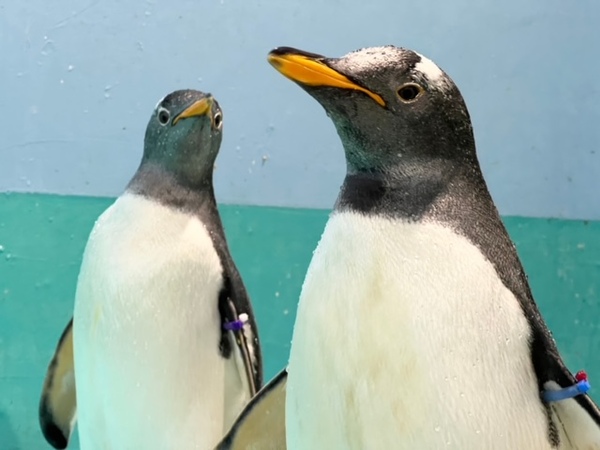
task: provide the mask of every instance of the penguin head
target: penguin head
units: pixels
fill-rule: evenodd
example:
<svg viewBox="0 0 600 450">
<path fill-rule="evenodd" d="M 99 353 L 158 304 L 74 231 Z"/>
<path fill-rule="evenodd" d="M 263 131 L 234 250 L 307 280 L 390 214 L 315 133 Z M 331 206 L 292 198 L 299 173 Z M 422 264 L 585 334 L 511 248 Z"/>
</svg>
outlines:
<svg viewBox="0 0 600 450">
<path fill-rule="evenodd" d="M 207 185 L 211 183 L 214 164 L 219 151 L 222 138 L 223 114 L 216 99 L 210 94 L 194 90 L 178 90 L 169 94 L 159 101 L 154 110 L 147 125 L 144 144 L 144 152 L 142 164 L 154 164 L 169 172 L 184 184 L 191 186 Z"/>
<path fill-rule="evenodd" d="M 269 53 L 268 60 L 279 72 L 299 85 L 320 103 L 334 123 L 344 146 L 349 172 L 374 172 L 396 170 L 431 159 L 456 161 L 475 158 L 474 140 L 469 114 L 461 94 L 452 80 L 435 63 L 413 51 L 393 46 L 359 49 L 340 58 L 332 58 L 287 47 L 276 48 Z"/>
</svg>

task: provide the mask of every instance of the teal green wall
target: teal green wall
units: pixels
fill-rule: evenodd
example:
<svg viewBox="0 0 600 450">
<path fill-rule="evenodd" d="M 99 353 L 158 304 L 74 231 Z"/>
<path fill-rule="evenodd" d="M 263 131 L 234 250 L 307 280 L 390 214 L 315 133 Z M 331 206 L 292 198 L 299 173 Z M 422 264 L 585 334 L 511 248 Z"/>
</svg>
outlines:
<svg viewBox="0 0 600 450">
<path fill-rule="evenodd" d="M 38 427 L 37 406 L 43 377 L 57 340 L 71 313 L 76 278 L 83 248 L 96 217 L 111 203 L 113 199 L 17 194 L 0 194 L 0 357 L 0 450 L 34 450 L 47 448 Z M 505 221 L 522 258 L 539 305 L 571 369 L 586 368 L 590 374 L 594 396 L 594 385 L 600 386 L 600 363 L 596 356 L 600 348 L 599 317 L 600 222 L 570 221 L 507 217 Z M 258 318 L 265 357 L 265 377 L 269 378 L 286 363 L 298 295 L 305 272 L 328 215 L 327 211 L 222 205 L 221 210 L 231 249 L 252 297 Z"/>
</svg>

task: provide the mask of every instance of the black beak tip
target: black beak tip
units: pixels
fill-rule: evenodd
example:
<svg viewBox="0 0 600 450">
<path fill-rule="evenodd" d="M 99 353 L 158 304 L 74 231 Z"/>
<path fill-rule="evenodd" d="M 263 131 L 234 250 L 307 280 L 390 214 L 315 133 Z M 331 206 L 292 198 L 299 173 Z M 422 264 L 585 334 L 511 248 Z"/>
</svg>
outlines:
<svg viewBox="0 0 600 450">
<path fill-rule="evenodd" d="M 325 59 L 325 56 L 319 54 L 308 52 L 298 49 L 291 47 L 284 46 L 275 48 L 269 52 L 269 56 L 277 56 L 294 55 L 303 56 L 312 59 L 318 60 Z"/>
</svg>

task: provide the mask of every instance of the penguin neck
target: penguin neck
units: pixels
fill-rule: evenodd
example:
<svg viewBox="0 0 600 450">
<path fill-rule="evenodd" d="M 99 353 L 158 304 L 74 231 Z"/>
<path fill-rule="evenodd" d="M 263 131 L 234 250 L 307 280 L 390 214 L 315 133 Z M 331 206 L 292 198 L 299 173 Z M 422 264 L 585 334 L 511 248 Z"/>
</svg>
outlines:
<svg viewBox="0 0 600 450">
<path fill-rule="evenodd" d="M 162 204 L 188 213 L 205 215 L 207 213 L 212 216 L 218 216 L 212 181 L 212 174 L 202 182 L 193 184 L 185 183 L 169 171 L 156 164 L 149 162 L 143 162 L 126 188 L 128 192 L 146 197 Z"/>
<path fill-rule="evenodd" d="M 418 220 L 446 195 L 451 195 L 457 179 L 464 179 L 479 184 L 483 183 L 483 178 L 477 175 L 477 171 L 466 172 L 462 162 L 440 158 L 436 159 L 432 158 L 425 159 L 411 158 L 382 168 L 369 170 L 357 170 L 349 166 L 345 179 L 335 206 L 335 210 L 349 210 L 392 217 L 400 217 L 412 220 Z"/>
<path fill-rule="evenodd" d="M 208 232 L 219 257 L 229 272 L 237 271 L 237 267 L 233 264 L 225 234 L 223 225 L 215 197 L 212 181 L 212 175 L 207 178 L 207 182 L 193 187 L 181 183 L 175 175 L 158 165 L 150 163 L 143 163 L 126 188 L 126 192 L 145 197 L 158 202 L 167 207 L 179 210 L 195 217 L 200 220 Z"/>
</svg>

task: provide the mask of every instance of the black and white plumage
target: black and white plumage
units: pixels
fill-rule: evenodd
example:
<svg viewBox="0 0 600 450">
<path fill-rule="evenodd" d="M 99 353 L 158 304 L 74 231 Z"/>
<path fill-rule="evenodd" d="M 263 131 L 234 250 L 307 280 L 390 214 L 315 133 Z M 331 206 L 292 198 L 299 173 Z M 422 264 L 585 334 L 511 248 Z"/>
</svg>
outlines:
<svg viewBox="0 0 600 450">
<path fill-rule="evenodd" d="M 543 390 L 570 387 L 576 380 L 566 367 L 534 301 L 522 265 L 498 214 L 481 172 L 468 110 L 456 85 L 434 62 L 411 50 L 388 46 L 358 50 L 340 58 L 331 58 L 290 48 L 278 48 L 269 54 L 269 62 L 284 75 L 297 83 L 321 104 L 335 126 L 344 148 L 347 172 L 336 203 L 311 262 L 302 289 L 294 331 L 288 368 L 275 380 L 278 387 L 264 390 L 242 414 L 220 449 L 263 449 L 316 450 L 409 449 L 430 450 L 444 448 L 500 450 L 600 449 L 600 412 L 587 394 L 552 404 L 542 400 Z M 286 435 L 286 442 L 265 438 L 276 427 L 275 436 Z M 251 416 L 255 412 L 271 419 L 267 425 Z"/>
<path fill-rule="evenodd" d="M 230 253 L 213 191 L 213 167 L 221 144 L 223 116 L 217 101 L 209 94 L 191 90 L 172 92 L 158 103 L 147 126 L 142 162 L 125 191 L 96 221 L 86 247 L 78 281 L 72 329 L 60 343 L 48 372 L 40 405 L 40 421 L 46 438 L 57 448 L 66 448 L 74 419 L 74 407 L 61 409 L 67 373 L 77 397 L 77 417 L 82 450 L 121 448 L 165 449 L 169 448 L 210 449 L 218 442 L 245 405 L 262 385 L 262 360 L 256 325 L 249 297 Z M 70 346 L 74 349 L 70 359 L 67 351 Z"/>
</svg>

